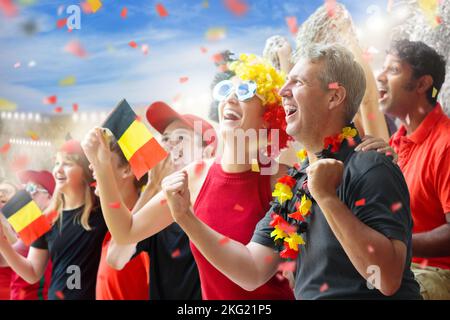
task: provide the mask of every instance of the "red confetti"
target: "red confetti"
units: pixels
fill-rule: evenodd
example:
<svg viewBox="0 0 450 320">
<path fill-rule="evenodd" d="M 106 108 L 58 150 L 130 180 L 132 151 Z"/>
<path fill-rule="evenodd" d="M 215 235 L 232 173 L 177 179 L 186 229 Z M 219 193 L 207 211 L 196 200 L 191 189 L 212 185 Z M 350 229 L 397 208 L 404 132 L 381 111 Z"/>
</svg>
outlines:
<svg viewBox="0 0 450 320">
<path fill-rule="evenodd" d="M 200 49 L 201 53 L 206 54 L 208 51 L 208 49 L 204 47 L 201 47 Z"/>
<path fill-rule="evenodd" d="M 159 16 L 162 17 L 167 17 L 169 15 L 167 10 L 166 9 L 163 4 L 159 3 L 157 4 L 156 5 L 156 10 Z"/>
<path fill-rule="evenodd" d="M 355 138 L 349 137 L 347 139 L 348 144 L 350 147 L 354 147 L 356 144 L 356 143 L 354 139 Z"/>
<path fill-rule="evenodd" d="M 355 203 L 355 206 L 364 206 L 366 204 L 366 200 L 364 198 L 359 200 L 358 199 Z"/>
<path fill-rule="evenodd" d="M 194 171 L 195 175 L 200 175 L 203 170 L 205 166 L 205 162 L 202 160 L 200 161 L 198 161 L 195 165 Z"/>
<path fill-rule="evenodd" d="M 135 120 L 139 122 L 142 122 L 142 117 L 138 115 L 136 115 Z"/>
<path fill-rule="evenodd" d="M 323 283 L 320 288 L 319 291 L 322 293 L 328 290 L 329 288 L 328 284 L 327 283 Z"/>
<path fill-rule="evenodd" d="M 395 213 L 396 212 L 402 208 L 402 204 L 401 202 L 397 202 L 391 205 L 391 211 Z"/>
<path fill-rule="evenodd" d="M 436 22 L 438 25 L 442 24 L 442 18 L 440 16 L 436 16 Z"/>
<path fill-rule="evenodd" d="M 370 245 L 368 245 L 368 251 L 369 253 L 373 253 L 374 252 L 374 248 Z"/>
<path fill-rule="evenodd" d="M 286 261 L 288 262 L 283 262 L 279 264 L 278 269 L 278 271 L 283 271 L 294 272 L 296 268 L 296 261 Z"/>
<path fill-rule="evenodd" d="M 273 259 L 274 259 L 273 256 L 269 255 L 264 258 L 265 263 L 269 264 L 272 263 Z"/>
<path fill-rule="evenodd" d="M 334 83 L 330 83 L 328 86 L 329 89 L 338 89 L 339 87 L 339 86 L 338 82 L 332 82 Z"/>
<path fill-rule="evenodd" d="M 368 115 L 368 119 L 371 121 L 374 121 L 376 119 L 376 115 L 374 113 L 370 112 Z"/>
<path fill-rule="evenodd" d="M 237 211 L 244 211 L 244 208 L 238 204 L 235 204 L 234 208 L 233 209 Z"/>
<path fill-rule="evenodd" d="M 177 249 L 173 251 L 171 255 L 172 258 L 175 258 L 180 256 L 180 249 Z"/>
<path fill-rule="evenodd" d="M 227 237 L 223 237 L 223 238 L 219 240 L 219 243 L 220 245 L 224 245 L 230 241 L 231 240 Z"/>
<path fill-rule="evenodd" d="M 392 152 L 388 151 L 384 154 L 386 154 L 386 156 L 390 157 L 388 156 L 393 156 Z"/>
<path fill-rule="evenodd" d="M 298 32 L 298 28 L 297 19 L 295 16 L 291 16 L 284 18 L 286 19 L 286 23 L 289 29 L 292 34 L 296 34 Z"/>
<path fill-rule="evenodd" d="M 56 297 L 60 300 L 64 300 L 64 295 L 62 291 L 56 291 L 55 293 Z"/>
<path fill-rule="evenodd" d="M 79 107 L 77 103 L 74 103 L 72 106 L 72 108 L 74 112 L 78 112 Z"/>
<path fill-rule="evenodd" d="M 149 46 L 146 44 L 145 44 L 141 46 L 141 50 L 145 56 L 146 55 L 147 55 L 149 51 Z"/>
<path fill-rule="evenodd" d="M 180 77 L 179 80 L 180 83 L 185 83 L 190 79 L 188 77 L 184 76 L 185 77 Z"/>
<path fill-rule="evenodd" d="M 95 181 L 91 183 L 90 186 L 90 187 L 95 188 L 97 187 L 97 182 Z"/>
<path fill-rule="evenodd" d="M 248 10 L 248 5 L 242 0 L 224 0 L 224 3 L 225 7 L 235 15 L 238 16 L 242 16 L 246 14 Z"/>
<path fill-rule="evenodd" d="M 43 103 L 46 104 L 56 104 L 57 102 L 57 96 L 55 95 L 51 96 L 50 96 L 43 99 Z"/>
<path fill-rule="evenodd" d="M 63 108 L 59 106 L 57 107 L 55 107 L 54 110 L 55 113 L 61 113 L 63 110 Z"/>
<path fill-rule="evenodd" d="M 120 208 L 121 204 L 120 202 L 115 202 L 108 204 L 109 207 L 115 209 L 116 209 Z"/>
<path fill-rule="evenodd" d="M 164 205 L 168 202 L 167 201 L 166 199 L 162 199 L 160 202 L 160 205 Z"/>
<path fill-rule="evenodd" d="M 326 0 L 325 3 L 325 5 L 327 12 L 328 17 L 332 18 L 335 14 L 336 2 L 336 0 Z"/>
<path fill-rule="evenodd" d="M 16 6 L 12 0 L 0 0 L 0 11 L 1 11 L 8 17 L 12 17 L 17 15 L 18 14 L 18 10 Z"/>
<path fill-rule="evenodd" d="M 129 46 L 133 48 L 137 48 L 138 46 L 136 42 L 134 41 L 130 41 L 128 44 Z"/>
<path fill-rule="evenodd" d="M 217 64 L 222 62 L 223 61 L 223 57 L 221 53 L 217 53 L 213 55 L 212 54 L 211 58 L 213 62 Z"/>
<path fill-rule="evenodd" d="M 11 147 L 10 143 L 8 143 L 4 144 L 0 149 L 0 153 L 2 154 L 6 154 L 9 151 Z"/>
<path fill-rule="evenodd" d="M 421 269 L 425 269 L 428 265 L 428 259 L 424 259 L 420 264 L 419 266 Z"/>
<path fill-rule="evenodd" d="M 124 9 L 123 7 L 120 14 L 123 19 L 126 19 L 128 10 L 127 9 L 125 6 Z"/>
<path fill-rule="evenodd" d="M 14 159 L 11 166 L 12 171 L 16 172 L 21 171 L 26 169 L 29 163 L 29 160 L 27 156 L 23 155 L 16 155 L 14 158 Z"/>
<path fill-rule="evenodd" d="M 72 40 L 74 41 L 70 41 L 64 48 L 64 51 L 72 54 L 78 57 L 83 58 L 87 56 L 87 54 L 86 50 L 82 47 L 81 43 L 77 40 Z"/>
<path fill-rule="evenodd" d="M 301 168 L 300 164 L 298 163 L 294 163 L 294 165 L 293 165 L 296 170 L 300 170 Z"/>
<path fill-rule="evenodd" d="M 62 18 L 64 19 L 58 19 L 56 25 L 58 29 L 59 29 L 63 28 L 66 24 L 67 22 L 67 18 Z"/>
<path fill-rule="evenodd" d="M 88 14 L 92 14 L 93 12 L 91 5 L 86 1 L 84 2 L 82 2 L 81 5 L 83 13 Z"/>
</svg>

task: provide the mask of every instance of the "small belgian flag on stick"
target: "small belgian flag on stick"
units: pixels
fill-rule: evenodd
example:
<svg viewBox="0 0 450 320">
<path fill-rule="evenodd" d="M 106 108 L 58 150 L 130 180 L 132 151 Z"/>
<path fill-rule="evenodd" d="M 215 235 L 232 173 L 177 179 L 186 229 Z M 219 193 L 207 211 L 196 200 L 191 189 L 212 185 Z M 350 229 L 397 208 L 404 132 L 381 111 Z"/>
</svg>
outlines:
<svg viewBox="0 0 450 320">
<path fill-rule="evenodd" d="M 2 209 L 3 214 L 25 244 L 29 246 L 36 240 L 51 229 L 51 226 L 47 218 L 42 213 L 40 209 L 25 190 L 20 190 L 8 201 Z"/>
<path fill-rule="evenodd" d="M 124 98 L 109 116 L 103 125 L 104 128 L 108 128 L 117 140 L 120 147 L 125 157 L 128 161 L 134 174 L 138 180 L 157 164 L 167 157 L 167 153 L 160 145 L 148 129 L 142 122 L 138 120 L 136 113 L 132 109 Z"/>
</svg>

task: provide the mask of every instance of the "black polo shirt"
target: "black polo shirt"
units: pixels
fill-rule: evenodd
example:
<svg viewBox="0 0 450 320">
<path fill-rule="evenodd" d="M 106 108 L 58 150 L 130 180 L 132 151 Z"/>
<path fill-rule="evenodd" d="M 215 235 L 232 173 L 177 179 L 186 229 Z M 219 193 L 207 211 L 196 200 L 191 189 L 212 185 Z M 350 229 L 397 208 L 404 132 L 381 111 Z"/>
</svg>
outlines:
<svg viewBox="0 0 450 320">
<path fill-rule="evenodd" d="M 35 248 L 48 250 L 52 263 L 51 283 L 48 294 L 48 299 L 51 300 L 63 299 L 68 300 L 95 300 L 97 272 L 100 261 L 102 246 L 103 241 L 107 231 L 107 227 L 100 207 L 93 209 L 89 217 L 90 231 L 85 230 L 81 224 L 80 220 L 84 207 L 71 210 L 64 210 L 58 220 L 49 231 L 34 242 L 31 246 Z M 80 288 L 73 287 L 74 279 L 78 272 L 74 268 L 79 269 L 80 281 Z"/>
<path fill-rule="evenodd" d="M 197 266 L 189 246 L 189 239 L 182 229 L 175 222 L 168 226 L 168 227 L 156 234 L 138 243 L 135 256 L 143 251 L 148 253 L 150 257 L 149 287 L 151 300 L 202 300 L 200 281 Z"/>
<path fill-rule="evenodd" d="M 407 254 L 401 287 L 392 297 L 386 297 L 378 289 L 369 289 L 366 281 L 358 272 L 349 259 L 327 222 L 320 208 L 312 198 L 307 188 L 307 178 L 306 169 L 309 164 L 306 160 L 299 171 L 294 168 L 290 169 L 289 174 L 295 178 L 297 182 L 293 189 L 294 197 L 284 204 L 288 212 L 283 214 L 284 218 L 291 222 L 292 218 L 287 218 L 287 214 L 295 211 L 295 202 L 300 200 L 301 196 L 306 193 L 312 200 L 311 214 L 306 217 L 307 229 L 302 235 L 306 244 L 301 246 L 297 261 L 295 292 L 296 299 L 420 299 L 419 287 L 410 268 L 411 261 L 412 229 L 413 224 L 409 207 L 409 192 L 403 176 L 398 166 L 393 164 L 391 159 L 382 154 L 375 151 L 357 152 L 344 141 L 339 152 L 333 154 L 326 152 L 318 153 L 319 158 L 331 157 L 344 162 L 344 171 L 342 183 L 337 190 L 337 196 L 353 213 L 360 221 L 389 238 L 403 241 L 407 248 Z M 281 247 L 275 244 L 270 234 L 274 230 L 269 224 L 275 206 L 273 206 L 257 226 L 252 241 L 275 249 L 279 251 Z M 402 205 L 400 209 L 392 213 L 391 206 L 399 201 Z M 358 201 L 365 198 L 365 204 L 360 206 Z M 355 142 L 360 142 L 359 136 L 354 138 Z M 367 275 L 371 275 L 373 271 L 369 271 Z"/>
</svg>

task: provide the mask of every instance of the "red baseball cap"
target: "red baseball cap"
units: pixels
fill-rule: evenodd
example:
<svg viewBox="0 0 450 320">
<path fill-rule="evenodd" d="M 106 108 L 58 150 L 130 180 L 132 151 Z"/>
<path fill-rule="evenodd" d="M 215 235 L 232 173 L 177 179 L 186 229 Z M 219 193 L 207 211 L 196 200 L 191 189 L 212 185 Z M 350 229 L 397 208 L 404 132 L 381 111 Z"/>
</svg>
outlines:
<svg viewBox="0 0 450 320">
<path fill-rule="evenodd" d="M 22 184 L 25 184 L 31 181 L 39 184 L 45 188 L 49 193 L 51 195 L 53 195 L 54 190 L 55 186 L 55 182 L 52 174 L 48 171 L 44 171 L 24 170 L 26 171 L 22 171 L 17 174 L 18 178 Z"/>
<path fill-rule="evenodd" d="M 215 130 L 213 126 L 207 121 L 200 117 L 190 114 L 184 114 L 182 115 L 178 113 L 165 103 L 160 101 L 158 101 L 151 104 L 148 108 L 146 114 L 147 119 L 151 126 L 155 128 L 159 133 L 163 134 L 168 125 L 174 121 L 178 120 L 182 122 L 194 131 L 196 129 L 194 125 L 195 122 L 201 122 L 201 132 L 196 132 L 201 134 L 204 142 L 208 145 L 212 144 L 215 148 L 217 145 L 217 135 Z M 204 137 L 205 132 L 209 131 L 209 137 Z"/>
</svg>

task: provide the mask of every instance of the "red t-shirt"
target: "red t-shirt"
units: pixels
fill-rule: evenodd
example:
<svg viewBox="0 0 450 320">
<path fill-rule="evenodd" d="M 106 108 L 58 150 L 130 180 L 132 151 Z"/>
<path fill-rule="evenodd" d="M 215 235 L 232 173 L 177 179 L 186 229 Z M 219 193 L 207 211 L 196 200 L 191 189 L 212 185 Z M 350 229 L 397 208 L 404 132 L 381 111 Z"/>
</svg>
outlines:
<svg viewBox="0 0 450 320">
<path fill-rule="evenodd" d="M 410 193 L 411 214 L 414 222 L 413 233 L 419 233 L 429 231 L 447 223 L 445 214 L 450 212 L 450 120 L 443 112 L 441 107 L 438 103 L 413 133 L 407 136 L 406 128 L 402 126 L 391 138 L 390 143 L 399 156 L 398 163 L 405 177 Z M 427 258 L 428 265 L 446 269 L 450 269 L 450 256 L 444 257 Z M 423 262 L 424 258 L 414 257 L 413 262 L 419 263 Z"/>
<path fill-rule="evenodd" d="M 51 269 L 52 271 L 51 261 L 49 261 L 46 268 L 44 275 L 39 282 L 34 284 L 30 284 L 21 278 L 17 273 L 13 272 L 11 277 L 10 290 L 10 300 L 48 300 L 48 289 L 50 285 L 51 277 Z M 23 256 L 27 258 L 29 249 L 20 239 L 14 247 L 17 252 Z"/>
<path fill-rule="evenodd" d="M 9 300 L 10 298 L 10 287 L 11 279 L 13 271 L 10 267 L 0 267 L 0 300 Z"/>
<path fill-rule="evenodd" d="M 242 173 L 227 173 L 222 170 L 220 164 L 214 163 L 210 169 L 194 205 L 194 211 L 196 216 L 214 230 L 229 238 L 247 245 L 250 241 L 257 223 L 263 218 L 270 207 L 271 195 L 270 176 L 250 171 Z M 199 270 L 203 300 L 261 300 L 294 299 L 294 295 L 287 280 L 279 274 L 275 276 L 262 286 L 254 291 L 246 291 L 230 280 L 207 261 L 196 247 L 191 242 L 191 249 Z"/>
<path fill-rule="evenodd" d="M 102 249 L 101 258 L 98 271 L 96 287 L 96 300 L 149 300 L 149 259 L 147 254 L 143 252 L 130 260 L 122 270 L 116 270 L 110 267 L 107 263 L 107 253 L 111 237 L 110 233 L 108 231 L 103 242 Z"/>
</svg>

